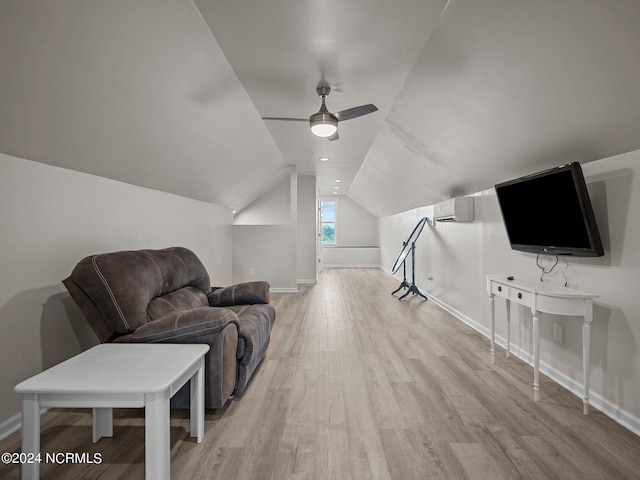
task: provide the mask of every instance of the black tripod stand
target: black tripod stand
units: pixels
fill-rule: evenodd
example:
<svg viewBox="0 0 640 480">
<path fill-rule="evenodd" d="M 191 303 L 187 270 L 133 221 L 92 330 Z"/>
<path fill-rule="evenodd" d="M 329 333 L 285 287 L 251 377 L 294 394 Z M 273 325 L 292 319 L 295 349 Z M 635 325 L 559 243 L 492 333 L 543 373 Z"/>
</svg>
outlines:
<svg viewBox="0 0 640 480">
<path fill-rule="evenodd" d="M 411 249 L 412 271 L 412 279 L 411 284 L 407 283 L 406 276 L 406 256 L 403 262 L 403 280 L 399 287 L 394 291 L 393 290 L 392 295 L 404 288 L 409 289 L 403 295 L 398 298 L 401 300 L 406 297 L 411 293 L 419 296 L 427 300 L 429 300 L 427 296 L 423 294 L 415 284 L 415 241 L 411 243 L 410 251 Z M 403 242 L 403 247 L 406 247 L 407 243 Z"/>
<path fill-rule="evenodd" d="M 406 278 L 406 264 L 403 260 L 403 280 L 398 288 L 391 293 L 393 295 L 399 291 L 404 288 L 410 288 L 410 285 L 407 283 Z M 403 248 L 406 246 L 406 242 L 403 242 Z"/>
</svg>

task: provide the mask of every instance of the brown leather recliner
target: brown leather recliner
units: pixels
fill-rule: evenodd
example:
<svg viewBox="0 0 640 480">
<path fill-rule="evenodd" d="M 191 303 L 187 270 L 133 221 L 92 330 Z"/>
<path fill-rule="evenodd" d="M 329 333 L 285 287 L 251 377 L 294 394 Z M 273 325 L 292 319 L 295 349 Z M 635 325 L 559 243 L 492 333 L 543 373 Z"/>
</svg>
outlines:
<svg viewBox="0 0 640 480">
<path fill-rule="evenodd" d="M 89 256 L 80 261 L 63 283 L 95 332 L 101 342 L 160 343 L 207 343 L 211 348 L 205 359 L 205 404 L 207 408 L 218 408 L 224 405 L 231 396 L 241 394 L 247 386 L 254 371 L 265 357 L 275 317 L 275 310 L 269 303 L 269 283 L 262 281 L 243 283 L 224 288 L 211 288 L 209 276 L 203 264 L 192 251 L 180 246 L 158 250 L 123 251 Z M 188 407 L 188 388 L 184 388 L 172 400 L 173 407 Z"/>
</svg>

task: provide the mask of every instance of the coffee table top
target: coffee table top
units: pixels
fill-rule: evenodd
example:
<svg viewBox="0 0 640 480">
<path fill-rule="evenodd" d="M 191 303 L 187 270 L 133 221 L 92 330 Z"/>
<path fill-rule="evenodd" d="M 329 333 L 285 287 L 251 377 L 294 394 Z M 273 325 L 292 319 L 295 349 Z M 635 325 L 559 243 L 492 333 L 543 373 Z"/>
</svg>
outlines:
<svg viewBox="0 0 640 480">
<path fill-rule="evenodd" d="M 14 390 L 19 394 L 32 393 L 112 393 L 152 393 L 166 390 L 208 352 L 209 346 L 205 344 L 100 344 L 30 378 L 17 385 Z"/>
</svg>

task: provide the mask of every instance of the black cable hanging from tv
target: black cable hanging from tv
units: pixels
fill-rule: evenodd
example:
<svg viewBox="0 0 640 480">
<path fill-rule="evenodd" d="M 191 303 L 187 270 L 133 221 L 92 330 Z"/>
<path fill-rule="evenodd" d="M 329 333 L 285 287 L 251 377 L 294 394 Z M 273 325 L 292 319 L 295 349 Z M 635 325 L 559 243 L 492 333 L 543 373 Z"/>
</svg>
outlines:
<svg viewBox="0 0 640 480">
<path fill-rule="evenodd" d="M 406 241 L 404 242 L 400 251 L 392 267 L 392 274 L 395 274 L 402 265 L 403 269 L 403 280 L 398 288 L 392 292 L 392 295 L 405 288 L 408 290 L 401 296 L 398 298 L 401 300 L 408 296 L 410 293 L 421 297 L 428 301 L 428 297 L 419 290 L 415 283 L 415 243 L 422 231 L 425 225 L 428 221 L 428 217 L 423 217 L 416 225 Z M 406 274 L 406 259 L 409 253 L 411 253 L 412 269 L 412 277 L 410 285 L 407 281 Z"/>
</svg>

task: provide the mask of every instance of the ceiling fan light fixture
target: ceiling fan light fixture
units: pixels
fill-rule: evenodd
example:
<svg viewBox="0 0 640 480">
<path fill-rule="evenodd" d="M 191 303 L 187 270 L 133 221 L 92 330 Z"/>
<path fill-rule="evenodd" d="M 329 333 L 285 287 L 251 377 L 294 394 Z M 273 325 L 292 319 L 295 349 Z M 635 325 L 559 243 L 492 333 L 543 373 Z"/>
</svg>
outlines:
<svg viewBox="0 0 640 480">
<path fill-rule="evenodd" d="M 310 117 L 310 125 L 312 133 L 320 137 L 329 137 L 336 133 L 337 129 L 338 120 L 333 114 L 326 112 L 318 112 Z"/>
<path fill-rule="evenodd" d="M 320 84 L 315 90 L 321 98 L 321 103 L 320 110 L 309 117 L 310 128 L 313 134 L 319 137 L 325 138 L 330 141 L 334 141 L 340 139 L 337 130 L 338 122 L 360 117 L 374 112 L 378 110 L 376 106 L 372 104 L 363 105 L 332 113 L 327 109 L 325 101 L 331 90 L 329 84 Z M 275 120 L 286 121 L 305 122 L 308 120 L 301 118 L 275 117 L 261 117 L 265 120 Z"/>
</svg>

